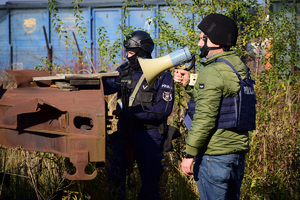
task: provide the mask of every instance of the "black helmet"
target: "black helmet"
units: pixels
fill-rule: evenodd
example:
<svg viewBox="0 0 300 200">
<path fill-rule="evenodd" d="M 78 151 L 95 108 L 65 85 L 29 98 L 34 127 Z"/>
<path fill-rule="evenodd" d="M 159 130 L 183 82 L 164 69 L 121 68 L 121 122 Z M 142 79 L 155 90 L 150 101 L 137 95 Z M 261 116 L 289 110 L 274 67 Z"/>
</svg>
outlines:
<svg viewBox="0 0 300 200">
<path fill-rule="evenodd" d="M 238 29 L 236 23 L 230 18 L 224 15 L 220 14 L 211 14 L 207 16 L 199 23 L 198 28 L 215 44 L 217 44 L 221 46 L 228 46 L 228 47 L 237 45 L 236 44 L 236 43 L 238 35 Z"/>
<path fill-rule="evenodd" d="M 126 37 L 123 44 L 126 49 L 126 51 L 133 51 L 137 53 L 137 56 L 142 57 L 151 57 L 151 54 L 154 48 L 154 43 L 150 36 L 147 32 L 139 30 L 132 32 L 131 36 L 124 36 Z"/>
</svg>

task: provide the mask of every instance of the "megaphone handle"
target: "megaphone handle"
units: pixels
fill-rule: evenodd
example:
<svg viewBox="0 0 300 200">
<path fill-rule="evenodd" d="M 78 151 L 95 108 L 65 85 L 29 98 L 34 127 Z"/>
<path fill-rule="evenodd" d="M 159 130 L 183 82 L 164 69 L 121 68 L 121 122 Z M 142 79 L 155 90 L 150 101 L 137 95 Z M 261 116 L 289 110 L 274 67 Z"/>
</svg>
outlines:
<svg viewBox="0 0 300 200">
<path fill-rule="evenodd" d="M 174 78 L 175 82 L 182 84 L 180 85 L 185 85 L 189 80 L 189 72 L 183 69 L 180 69 L 176 68 L 174 74 Z"/>
<path fill-rule="evenodd" d="M 175 76 L 176 76 L 175 73 L 180 74 L 180 80 L 184 80 L 183 79 L 183 77 L 181 73 L 180 72 L 180 71 L 185 69 L 186 67 L 185 68 L 185 63 L 182 64 L 177 66 L 176 65 L 174 72 L 174 79 L 175 81 L 181 84 L 181 81 L 179 82 L 178 80 L 176 81 Z"/>
<path fill-rule="evenodd" d="M 195 62 L 196 62 L 195 58 L 195 54 L 193 52 L 192 57 L 190 64 L 185 70 L 189 71 L 194 68 L 195 68 Z"/>
</svg>

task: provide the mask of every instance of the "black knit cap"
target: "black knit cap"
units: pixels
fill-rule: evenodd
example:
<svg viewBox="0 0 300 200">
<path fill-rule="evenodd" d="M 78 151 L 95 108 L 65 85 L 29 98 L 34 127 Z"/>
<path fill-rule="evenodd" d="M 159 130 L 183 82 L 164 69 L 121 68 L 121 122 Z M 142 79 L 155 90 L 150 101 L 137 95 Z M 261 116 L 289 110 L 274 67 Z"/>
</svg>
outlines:
<svg viewBox="0 0 300 200">
<path fill-rule="evenodd" d="M 198 28 L 215 44 L 217 44 L 221 46 L 235 46 L 238 35 L 238 29 L 236 23 L 230 18 L 224 15 L 220 14 L 211 14 L 207 16 L 198 24 Z"/>
</svg>

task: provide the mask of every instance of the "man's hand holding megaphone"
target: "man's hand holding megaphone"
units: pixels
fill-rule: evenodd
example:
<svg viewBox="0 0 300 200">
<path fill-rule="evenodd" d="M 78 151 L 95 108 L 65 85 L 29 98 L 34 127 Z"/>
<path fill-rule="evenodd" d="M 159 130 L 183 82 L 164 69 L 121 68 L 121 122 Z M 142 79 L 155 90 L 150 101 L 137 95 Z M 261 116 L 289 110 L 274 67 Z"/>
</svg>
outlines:
<svg viewBox="0 0 300 200">
<path fill-rule="evenodd" d="M 194 68 L 195 68 L 195 54 L 191 54 L 192 58 L 188 67 L 185 66 L 185 64 L 180 65 L 175 67 L 174 74 L 174 81 L 180 84 L 181 85 L 185 86 L 189 81 L 190 80 L 190 76 L 189 71 Z"/>
<path fill-rule="evenodd" d="M 182 69 L 175 68 L 174 75 L 174 81 L 179 83 L 184 86 L 185 85 L 189 82 L 190 78 L 189 76 L 189 72 L 186 70 L 180 70 Z"/>
</svg>

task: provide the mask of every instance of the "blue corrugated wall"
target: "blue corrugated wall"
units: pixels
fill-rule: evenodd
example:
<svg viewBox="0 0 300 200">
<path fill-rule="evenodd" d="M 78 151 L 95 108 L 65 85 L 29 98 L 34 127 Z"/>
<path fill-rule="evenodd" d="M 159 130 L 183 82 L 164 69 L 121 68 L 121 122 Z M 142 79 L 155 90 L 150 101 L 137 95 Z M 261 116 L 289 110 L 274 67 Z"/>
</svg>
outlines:
<svg viewBox="0 0 300 200">
<path fill-rule="evenodd" d="M 121 13 L 123 12 L 121 8 L 96 8 L 89 7 L 82 8 L 85 26 L 88 31 L 85 37 L 88 44 L 84 43 L 78 35 L 73 10 L 73 8 L 61 8 L 58 13 L 59 17 L 68 33 L 60 39 L 55 28 L 51 26 L 52 17 L 46 8 L 40 9 L 10 9 L 0 10 L 0 70 L 7 69 L 34 69 L 35 66 L 42 64 L 41 58 L 47 58 L 47 51 L 45 38 L 43 30 L 43 26 L 45 26 L 49 43 L 53 51 L 53 63 L 67 67 L 76 64 L 77 57 L 73 55 L 77 50 L 76 44 L 73 48 L 66 48 L 64 40 L 65 36 L 69 36 L 74 43 L 73 31 L 75 34 L 81 51 L 84 51 L 84 47 L 92 49 L 90 56 L 84 55 L 84 63 L 89 64 L 89 57 L 93 56 L 92 59 L 96 68 L 101 68 L 101 60 L 106 59 L 99 56 L 99 47 L 97 43 L 98 37 L 97 29 L 102 26 L 106 28 L 108 39 L 112 44 L 120 35 L 116 34 L 119 25 L 122 18 Z M 133 8 L 129 17 L 126 21 L 126 26 L 132 26 L 138 29 L 143 29 L 149 31 L 153 37 L 157 37 L 159 31 L 148 23 L 149 18 L 155 17 L 156 10 L 144 10 L 141 8 Z M 165 16 L 169 23 L 175 26 L 178 22 L 170 14 Z M 120 47 L 118 58 L 120 63 L 124 55 Z M 157 53 L 153 51 L 153 57 L 157 57 Z"/>
</svg>

